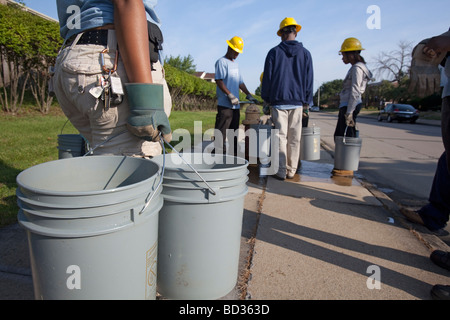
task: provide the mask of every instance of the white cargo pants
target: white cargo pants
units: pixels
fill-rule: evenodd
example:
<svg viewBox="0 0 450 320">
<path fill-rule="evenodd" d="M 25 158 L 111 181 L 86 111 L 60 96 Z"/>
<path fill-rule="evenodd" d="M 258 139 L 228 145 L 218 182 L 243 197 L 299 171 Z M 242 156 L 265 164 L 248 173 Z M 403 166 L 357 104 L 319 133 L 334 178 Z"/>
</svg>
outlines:
<svg viewBox="0 0 450 320">
<path fill-rule="evenodd" d="M 106 47 L 99 45 L 78 45 L 75 43 L 63 49 L 57 57 L 53 82 L 55 94 L 63 111 L 73 125 L 88 141 L 92 148 L 104 143 L 94 151 L 94 155 L 120 155 L 142 157 L 148 157 L 161 154 L 161 147 L 159 143 L 146 141 L 131 134 L 126 128 L 127 119 L 129 115 L 129 108 L 127 99 L 125 94 L 122 102 L 117 105 L 111 104 L 109 108 L 104 106 L 104 102 L 99 98 L 94 97 L 89 90 L 97 86 L 102 75 L 101 52 Z M 164 84 L 164 110 L 169 118 L 172 106 L 172 102 L 161 64 L 158 62 L 153 64 L 152 78 L 154 83 Z M 107 68 L 113 68 L 116 53 L 117 43 L 114 30 L 108 30 L 108 52 L 104 54 L 104 62 Z M 128 79 L 122 62 L 120 58 L 120 48 L 117 70 L 113 75 L 120 77 L 122 84 L 128 83 Z"/>
<path fill-rule="evenodd" d="M 283 110 L 272 108 L 272 115 L 275 128 L 279 130 L 279 163 L 278 176 L 283 177 L 289 175 L 293 176 L 297 170 L 298 164 L 300 157 L 300 144 L 302 129 L 302 119 L 303 107 L 299 106 L 297 109 Z"/>
</svg>

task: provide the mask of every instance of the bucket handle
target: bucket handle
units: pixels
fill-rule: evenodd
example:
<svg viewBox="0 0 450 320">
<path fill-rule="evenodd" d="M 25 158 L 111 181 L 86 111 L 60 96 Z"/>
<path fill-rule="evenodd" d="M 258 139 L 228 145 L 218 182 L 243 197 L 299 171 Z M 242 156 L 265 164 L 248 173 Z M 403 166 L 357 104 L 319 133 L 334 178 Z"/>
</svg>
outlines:
<svg viewBox="0 0 450 320">
<path fill-rule="evenodd" d="M 347 132 L 348 126 L 346 126 L 344 133 L 343 139 L 343 143 L 346 144 L 346 141 L 345 140 Z M 356 127 L 355 128 L 356 130 Z"/>
<path fill-rule="evenodd" d="M 208 187 L 209 189 L 213 195 L 216 195 L 216 192 L 207 182 L 198 172 L 195 168 L 190 165 L 180 154 L 172 145 L 165 140 L 164 139 L 160 133 L 161 140 L 165 142 L 188 166 L 197 174 Z"/>
<path fill-rule="evenodd" d="M 154 190 L 151 194 L 151 195 L 144 205 L 144 206 L 139 213 L 139 215 L 143 213 L 148 206 L 158 190 L 162 184 L 163 179 L 164 175 L 165 167 L 165 149 L 163 141 L 160 139 L 160 143 L 162 147 L 163 151 L 163 164 L 160 176 L 160 180 L 159 180 L 158 184 Z M 161 132 L 160 134 L 160 138 L 161 138 Z"/>
<path fill-rule="evenodd" d="M 347 125 L 344 132 L 343 140 L 343 144 L 346 144 L 346 141 L 345 140 L 348 127 Z"/>
<path fill-rule="evenodd" d="M 69 122 L 69 120 L 68 118 L 62 127 L 61 130 L 61 135 L 63 132 L 63 130 L 68 122 Z"/>
<path fill-rule="evenodd" d="M 62 126 L 60 134 L 62 135 L 63 133 L 63 131 L 65 127 L 69 121 L 69 119 L 67 119 L 63 126 Z M 85 146 L 86 144 L 89 148 L 89 143 L 84 136 L 80 134 L 82 138 L 85 143 Z"/>
<path fill-rule="evenodd" d="M 199 174 L 197 170 L 190 165 L 180 154 L 174 147 L 163 138 L 161 132 L 159 133 L 160 139 L 159 141 L 162 147 L 163 151 L 163 163 L 160 180 L 157 186 L 153 192 L 152 193 L 150 197 L 146 202 L 144 206 L 139 213 L 140 214 L 147 208 L 157 191 L 161 185 L 163 180 L 165 168 L 165 160 L 166 154 L 164 144 L 165 143 L 191 168 L 203 181 L 208 187 L 212 194 L 215 196 L 217 195 L 216 191 L 209 185 L 203 177 Z"/>
<path fill-rule="evenodd" d="M 111 137 L 110 137 L 104 141 L 89 149 L 88 152 L 83 155 L 83 157 L 88 155 L 89 154 L 93 154 L 94 150 L 108 142 L 118 136 L 122 134 L 123 134 L 129 130 L 126 129 Z"/>
</svg>

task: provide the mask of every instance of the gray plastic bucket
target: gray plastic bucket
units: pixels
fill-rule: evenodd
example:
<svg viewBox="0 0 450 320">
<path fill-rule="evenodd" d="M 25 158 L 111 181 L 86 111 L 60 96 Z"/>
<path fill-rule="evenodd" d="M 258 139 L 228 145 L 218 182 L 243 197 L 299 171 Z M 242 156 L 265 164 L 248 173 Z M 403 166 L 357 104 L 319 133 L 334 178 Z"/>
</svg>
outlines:
<svg viewBox="0 0 450 320">
<path fill-rule="evenodd" d="M 315 160 L 320 160 L 320 128 L 315 126 L 311 127 L 302 127 L 301 143 L 300 160 L 312 161 Z"/>
<path fill-rule="evenodd" d="M 35 299 L 156 299 L 156 282 L 158 215 L 163 203 L 163 199 L 157 186 L 160 181 L 160 168 L 156 163 L 140 158 L 113 156 L 93 156 L 58 160 L 40 164 L 25 170 L 17 176 L 17 193 L 19 209 L 18 219 L 20 224 L 27 232 L 34 289 Z M 154 196 L 148 206 L 142 211 L 150 194 Z"/>
<path fill-rule="evenodd" d="M 256 149 L 256 155 L 253 156 L 260 158 L 259 159 L 263 158 L 267 158 L 271 156 L 271 152 L 270 148 L 271 144 L 271 132 L 274 127 L 270 125 L 256 124 L 252 124 L 251 126 L 250 124 L 250 129 L 255 130 L 256 136 L 256 141 L 255 145 Z"/>
<path fill-rule="evenodd" d="M 82 156 L 85 152 L 85 141 L 82 135 L 78 134 L 59 134 L 58 137 L 58 153 L 59 159 L 62 159 Z"/>
<path fill-rule="evenodd" d="M 241 234 L 243 217 L 244 199 L 248 189 L 246 183 L 248 179 L 247 160 L 230 156 L 216 156 L 217 164 L 197 163 L 194 154 L 184 154 L 185 159 L 193 166 L 209 186 L 187 165 L 183 163 L 177 154 L 166 154 L 162 194 L 165 201 L 160 213 L 158 251 L 158 292 L 164 297 L 170 299 L 216 299 L 226 295 L 235 287 L 238 276 Z M 152 159 L 162 165 L 163 155 Z M 209 187 L 216 193 L 215 196 Z"/>
<path fill-rule="evenodd" d="M 361 138 L 357 138 L 340 136 L 335 136 L 335 147 L 334 164 L 334 168 L 340 170 L 345 170 L 354 171 L 358 170 L 362 140 Z"/>
</svg>

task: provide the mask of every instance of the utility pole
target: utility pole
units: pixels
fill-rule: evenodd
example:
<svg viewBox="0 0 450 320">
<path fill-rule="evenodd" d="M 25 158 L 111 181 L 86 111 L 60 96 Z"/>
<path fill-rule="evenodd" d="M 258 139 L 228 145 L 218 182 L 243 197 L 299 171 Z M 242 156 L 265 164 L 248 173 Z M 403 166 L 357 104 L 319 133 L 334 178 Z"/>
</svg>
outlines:
<svg viewBox="0 0 450 320">
<path fill-rule="evenodd" d="M 318 91 L 318 106 L 320 109 L 320 90 L 321 86 L 319 86 Z"/>
</svg>

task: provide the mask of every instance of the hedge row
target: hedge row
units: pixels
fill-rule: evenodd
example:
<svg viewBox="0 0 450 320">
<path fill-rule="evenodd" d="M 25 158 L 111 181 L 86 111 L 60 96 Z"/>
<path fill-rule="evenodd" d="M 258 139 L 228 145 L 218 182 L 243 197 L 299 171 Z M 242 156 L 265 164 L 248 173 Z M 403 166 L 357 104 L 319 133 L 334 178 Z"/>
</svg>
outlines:
<svg viewBox="0 0 450 320">
<path fill-rule="evenodd" d="M 182 94 L 202 96 L 205 97 L 214 98 L 216 95 L 216 86 L 215 84 L 196 77 L 192 75 L 178 69 L 168 64 L 164 65 L 166 80 L 170 88 L 178 88 Z"/>
</svg>

